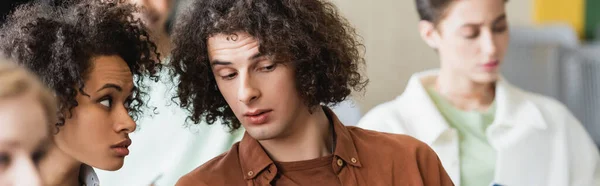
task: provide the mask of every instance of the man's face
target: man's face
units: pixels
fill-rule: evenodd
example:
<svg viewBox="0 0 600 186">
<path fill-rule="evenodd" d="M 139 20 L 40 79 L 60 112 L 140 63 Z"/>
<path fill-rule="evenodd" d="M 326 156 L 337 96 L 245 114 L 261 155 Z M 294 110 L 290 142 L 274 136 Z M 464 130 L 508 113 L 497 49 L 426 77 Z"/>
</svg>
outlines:
<svg viewBox="0 0 600 186">
<path fill-rule="evenodd" d="M 247 33 L 240 32 L 232 35 L 218 34 L 208 38 L 208 53 L 211 66 L 218 88 L 235 115 L 249 134 L 257 140 L 266 140 L 279 138 L 289 135 L 294 128 L 302 124 L 299 113 L 308 112 L 308 107 L 303 103 L 295 85 L 295 70 L 291 63 L 277 63 L 273 61 L 273 56 L 269 56 L 259 53 L 259 41 Z"/>
</svg>

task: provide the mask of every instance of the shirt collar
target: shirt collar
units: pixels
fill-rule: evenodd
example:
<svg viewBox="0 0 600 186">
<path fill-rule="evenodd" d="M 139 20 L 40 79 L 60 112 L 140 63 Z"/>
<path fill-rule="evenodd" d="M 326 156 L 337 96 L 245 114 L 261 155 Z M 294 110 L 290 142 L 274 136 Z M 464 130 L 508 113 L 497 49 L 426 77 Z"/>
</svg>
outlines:
<svg viewBox="0 0 600 186">
<path fill-rule="evenodd" d="M 418 123 L 424 125 L 428 127 L 414 127 L 415 135 L 426 143 L 430 144 L 450 133 L 449 126 L 429 96 L 422 82 L 422 79 L 429 76 L 436 76 L 440 73 L 438 69 L 435 69 L 414 74 L 410 79 L 408 84 L 403 94 L 397 98 L 396 103 L 402 115 L 406 115 L 409 123 Z M 519 124 L 530 125 L 539 129 L 546 129 L 546 123 L 540 110 L 537 106 L 526 98 L 526 93 L 510 84 L 501 76 L 496 85 L 496 110 L 495 117 L 496 119 L 492 125 L 508 126 L 510 127 Z"/>
<path fill-rule="evenodd" d="M 99 185 L 99 181 L 98 177 L 95 172 L 93 168 L 85 164 L 82 164 L 80 168 L 80 170 L 79 179 L 83 182 L 84 186 L 97 186 Z"/>
<path fill-rule="evenodd" d="M 244 179 L 253 179 L 269 167 L 274 164 L 273 160 L 269 157 L 257 140 L 253 138 L 246 132 L 240 143 L 239 150 L 239 155 L 241 167 L 244 174 Z M 347 165 L 359 167 L 362 166 L 356 149 L 349 130 L 343 125 L 333 111 L 326 107 L 323 108 L 330 121 L 333 122 L 334 129 L 336 136 L 336 143 L 334 155 L 345 161 Z"/>
<path fill-rule="evenodd" d="M 423 84 L 421 79 L 425 77 L 437 75 L 438 71 L 436 70 L 431 70 L 414 74 L 410 79 L 403 94 L 395 100 L 401 114 L 406 116 L 407 123 L 417 123 L 420 125 L 428 125 L 421 127 L 415 127 L 415 136 L 419 139 L 423 140 L 426 144 L 431 144 L 441 137 L 444 133 L 449 132 L 450 127 L 445 120 L 428 94 Z"/>
<path fill-rule="evenodd" d="M 354 142 L 350 133 L 347 127 L 343 125 L 339 119 L 332 110 L 326 107 L 322 107 L 330 120 L 333 121 L 334 130 L 336 135 L 336 144 L 335 148 L 334 155 L 340 158 L 350 165 L 358 167 L 362 167 Z"/>
</svg>

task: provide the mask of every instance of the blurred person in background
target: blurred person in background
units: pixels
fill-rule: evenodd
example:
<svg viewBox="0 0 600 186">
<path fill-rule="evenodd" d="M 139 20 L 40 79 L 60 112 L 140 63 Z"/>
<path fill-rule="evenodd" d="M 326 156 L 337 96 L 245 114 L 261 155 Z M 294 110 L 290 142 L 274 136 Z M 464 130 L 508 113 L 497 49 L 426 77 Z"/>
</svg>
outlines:
<svg viewBox="0 0 600 186">
<path fill-rule="evenodd" d="M 20 65 L 26 67 L 40 78 L 42 82 L 54 91 L 58 106 L 58 120 L 52 127 L 52 141 L 46 157 L 40 161 L 40 173 L 46 186 L 98 186 L 98 179 L 91 167 L 112 171 L 121 168 L 131 142 L 128 135 L 136 129 L 135 119 L 144 114 L 140 111 L 146 107 L 145 102 L 144 81 L 148 76 L 153 77 L 160 66 L 152 57 L 156 48 L 154 44 L 148 40 L 148 35 L 143 25 L 132 18 L 137 9 L 130 5 L 122 5 L 110 0 L 77 0 L 66 1 L 58 6 L 50 6 L 44 3 L 33 3 L 18 7 L 8 18 L 0 30 L 0 51 Z"/>
<path fill-rule="evenodd" d="M 359 123 L 360 127 L 380 131 L 410 135 L 429 144 L 438 154 L 442 162 L 455 184 L 464 186 L 501 185 L 519 186 L 542 185 L 568 186 L 600 185 L 600 169 L 599 154 L 593 142 L 578 120 L 559 102 L 544 96 L 524 91 L 512 85 L 501 77 L 499 69 L 507 48 L 509 36 L 505 6 L 506 0 L 416 0 L 417 9 L 421 20 L 418 26 L 422 39 L 438 53 L 441 68 L 415 74 L 410 80 L 404 93 L 396 99 L 378 106 L 366 114 Z"/>
<path fill-rule="evenodd" d="M 50 91 L 45 88 L 37 78 L 26 70 L 0 58 L 0 173 L 0 186 L 41 186 L 42 182 L 38 171 L 41 159 L 46 155 L 50 141 L 51 132 L 51 128 L 56 122 L 56 103 Z"/>
</svg>

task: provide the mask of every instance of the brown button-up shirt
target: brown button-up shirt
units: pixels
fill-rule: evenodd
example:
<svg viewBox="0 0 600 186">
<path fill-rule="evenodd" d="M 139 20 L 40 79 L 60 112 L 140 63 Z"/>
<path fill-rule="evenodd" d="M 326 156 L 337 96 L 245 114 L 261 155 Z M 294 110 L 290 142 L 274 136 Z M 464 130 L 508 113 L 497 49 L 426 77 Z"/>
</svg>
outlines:
<svg viewBox="0 0 600 186">
<path fill-rule="evenodd" d="M 453 184 L 441 164 L 435 152 L 426 144 L 406 135 L 383 133 L 367 130 L 355 127 L 348 127 L 343 125 L 331 110 L 325 109 L 333 123 L 337 141 L 331 165 L 341 184 L 347 186 L 452 186 Z M 267 154 L 257 140 L 254 139 L 246 133 L 241 142 L 235 143 L 229 151 L 218 156 L 181 178 L 176 185 L 181 186 L 270 186 L 278 172 L 278 168 L 272 159 Z"/>
</svg>

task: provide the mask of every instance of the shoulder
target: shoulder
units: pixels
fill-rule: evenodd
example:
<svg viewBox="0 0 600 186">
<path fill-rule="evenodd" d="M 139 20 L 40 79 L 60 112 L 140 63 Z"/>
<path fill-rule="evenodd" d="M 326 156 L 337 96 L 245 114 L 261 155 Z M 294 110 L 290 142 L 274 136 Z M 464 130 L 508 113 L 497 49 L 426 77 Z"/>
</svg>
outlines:
<svg viewBox="0 0 600 186">
<path fill-rule="evenodd" d="M 566 139 L 569 141 L 576 141 L 576 143 L 580 143 L 583 141 L 593 143 L 588 133 L 585 128 L 582 124 L 571 112 L 564 104 L 552 98 L 538 94 L 529 92 L 525 92 L 526 99 L 535 105 L 542 115 L 543 119 L 548 126 L 555 131 L 562 131 L 556 134 L 561 134 L 566 135 Z"/>
<path fill-rule="evenodd" d="M 210 160 L 179 179 L 176 185 L 178 186 L 199 185 L 225 185 L 226 182 L 234 180 L 237 176 L 237 178 L 243 179 L 243 176 L 241 172 L 241 167 L 239 161 L 239 157 L 238 153 L 239 141 L 232 146 L 230 150 Z"/>
<path fill-rule="evenodd" d="M 540 112 L 545 121 L 550 127 L 558 129 L 570 129 L 583 127 L 580 122 L 571 112 L 564 104 L 550 97 L 549 97 L 535 93 L 523 91 L 523 94 L 527 100 L 533 104 Z"/>
<path fill-rule="evenodd" d="M 523 91 L 523 95 L 525 96 L 527 100 L 531 101 L 533 103 L 544 112 L 557 113 L 557 112 L 561 114 L 567 113 L 570 114 L 570 112 L 566 106 L 564 104 L 553 98 L 539 94 L 536 93 Z"/>
<path fill-rule="evenodd" d="M 349 127 L 350 132 L 355 144 L 359 156 L 364 167 L 369 171 L 377 172 L 382 171 L 392 171 L 393 175 L 398 178 L 403 177 L 407 179 L 415 179 L 414 173 L 418 173 L 425 185 L 453 185 L 444 169 L 437 155 L 431 147 L 424 143 L 408 135 L 385 133 Z"/>
<path fill-rule="evenodd" d="M 358 149 L 358 145 L 364 149 L 359 149 L 359 151 L 372 152 L 377 152 L 383 154 L 391 153 L 392 154 L 402 152 L 408 154 L 415 154 L 418 152 L 425 152 L 429 151 L 433 152 L 429 146 L 425 143 L 415 138 L 408 135 L 400 134 L 396 134 L 381 132 L 358 128 L 359 127 L 347 127 L 352 137 L 354 142 Z M 373 144 L 379 144 L 377 145 L 371 145 Z"/>
</svg>

